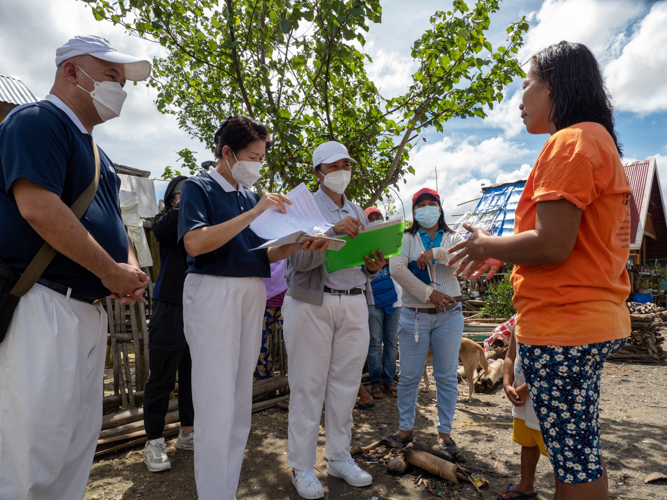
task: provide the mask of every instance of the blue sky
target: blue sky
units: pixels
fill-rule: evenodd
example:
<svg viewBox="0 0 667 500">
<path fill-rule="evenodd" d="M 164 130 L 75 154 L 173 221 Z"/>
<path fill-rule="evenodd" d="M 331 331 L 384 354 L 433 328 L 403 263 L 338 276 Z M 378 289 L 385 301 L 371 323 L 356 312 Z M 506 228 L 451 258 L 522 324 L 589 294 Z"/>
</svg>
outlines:
<svg viewBox="0 0 667 500">
<path fill-rule="evenodd" d="M 562 40 L 585 43 L 598 58 L 616 108 L 616 127 L 628 161 L 656 157 L 661 177 L 667 181 L 667 13 L 667 0 L 504 0 L 493 20 L 489 37 L 494 47 L 503 42 L 506 25 L 526 15 L 531 27 L 519 56 L 523 62 L 539 49 Z M 439 188 L 448 218 L 473 206 L 456 207 L 458 203 L 479 197 L 481 184 L 512 180 L 527 176 L 547 136 L 530 136 L 524 131 L 519 115 L 520 83 L 519 79 L 506 88 L 504 101 L 485 119 L 451 120 L 442 133 L 429 129 L 411 155 L 417 173 L 398 187 L 404 202 L 420 187 L 434 182 L 437 167 Z M 92 33 L 107 37 L 121 51 L 150 57 L 163 54 L 159 45 L 127 36 L 122 29 L 106 23 L 97 23 L 83 2 L 75 0 L 0 0 L 0 72 L 20 77 L 39 98 L 45 96 L 50 89 L 55 71 L 54 50 L 73 35 Z M 177 151 L 185 147 L 195 150 L 200 161 L 212 159 L 207 147 L 178 129 L 175 117 L 159 114 L 154 106 L 155 92 L 141 84 L 131 88 L 121 117 L 96 128 L 94 134 L 98 143 L 115 162 L 149 170 L 158 177 L 167 165 L 175 165 Z M 405 93 L 414 67 L 409 48 L 429 25 L 429 18 L 437 9 L 446 10 L 451 4 L 451 0 L 383 0 L 383 23 L 372 26 L 364 48 L 374 60 L 367 68 L 370 76 L 386 97 Z"/>
</svg>

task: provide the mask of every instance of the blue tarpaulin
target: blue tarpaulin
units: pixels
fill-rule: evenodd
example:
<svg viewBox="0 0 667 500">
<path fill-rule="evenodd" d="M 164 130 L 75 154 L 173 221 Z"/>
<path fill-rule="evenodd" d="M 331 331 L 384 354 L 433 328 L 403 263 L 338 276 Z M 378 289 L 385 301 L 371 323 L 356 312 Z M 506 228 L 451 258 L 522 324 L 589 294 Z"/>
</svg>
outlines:
<svg viewBox="0 0 667 500">
<path fill-rule="evenodd" d="M 505 184 L 488 188 L 484 191 L 482 196 L 474 210 L 465 214 L 455 225 L 455 229 L 459 230 L 462 223 L 467 223 L 473 226 L 485 229 L 493 235 L 498 236 L 511 235 L 514 231 L 515 210 L 525 185 L 525 181 L 521 181 L 513 184 Z"/>
</svg>

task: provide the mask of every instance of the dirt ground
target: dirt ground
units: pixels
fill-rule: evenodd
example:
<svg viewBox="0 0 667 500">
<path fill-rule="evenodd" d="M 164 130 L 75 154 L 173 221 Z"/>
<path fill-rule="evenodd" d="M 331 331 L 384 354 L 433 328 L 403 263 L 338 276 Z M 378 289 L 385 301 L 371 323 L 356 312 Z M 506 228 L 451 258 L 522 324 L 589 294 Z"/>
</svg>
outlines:
<svg viewBox="0 0 667 500">
<path fill-rule="evenodd" d="M 459 384 L 459 401 L 452 434 L 466 461 L 464 466 L 482 474 L 490 484 L 477 492 L 471 484 L 454 485 L 413 468 L 401 477 L 390 476 L 380 461 L 388 450 L 375 455 L 357 457 L 358 464 L 372 474 L 375 483 L 368 488 L 352 488 L 340 479 L 327 477 L 324 453 L 324 430 L 321 426 L 315 473 L 322 481 L 327 499 L 404 500 L 439 498 L 464 499 L 495 499 L 497 490 L 507 483 L 516 482 L 520 459 L 520 448 L 511 441 L 511 426 L 498 424 L 511 423 L 511 409 L 500 384 L 490 394 L 476 394 L 472 403 L 464 403 L 463 398 L 467 393 L 467 383 Z M 649 365 L 607 363 L 603 375 L 601 413 L 603 455 L 607 460 L 610 482 L 610 496 L 614 499 L 648 499 L 667 500 L 667 480 L 645 485 L 644 477 L 653 472 L 667 473 L 667 364 Z M 148 472 L 142 461 L 143 447 L 102 457 L 94 462 L 85 498 L 91 500 L 132 499 L 159 500 L 188 500 L 197 498 L 194 478 L 193 453 L 176 450 L 175 437 L 168 439 L 167 450 L 172 462 L 171 471 L 156 474 Z M 278 500 L 299 499 L 290 481 L 290 470 L 286 463 L 287 413 L 276 408 L 254 414 L 237 499 Z M 365 446 L 395 431 L 398 419 L 395 399 L 386 397 L 377 401 L 373 409 L 363 411 L 355 410 L 353 441 Z M 437 419 L 435 383 L 428 392 L 420 392 L 415 434 L 416 439 L 435 443 Z M 552 499 L 554 482 L 549 462 L 543 457 L 538 465 L 536 484 L 539 499 Z"/>
</svg>

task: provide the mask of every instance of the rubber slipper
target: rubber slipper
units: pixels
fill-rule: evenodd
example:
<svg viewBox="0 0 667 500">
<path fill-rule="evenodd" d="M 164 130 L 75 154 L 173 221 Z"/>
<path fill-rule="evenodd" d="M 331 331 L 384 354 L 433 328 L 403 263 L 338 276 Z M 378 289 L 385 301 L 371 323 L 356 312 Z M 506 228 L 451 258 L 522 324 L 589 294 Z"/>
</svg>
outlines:
<svg viewBox="0 0 667 500">
<path fill-rule="evenodd" d="M 276 406 L 281 409 L 285 411 L 289 411 L 289 400 L 285 400 L 287 401 L 283 401 L 276 403 Z"/>
<path fill-rule="evenodd" d="M 373 385 L 371 389 L 370 393 L 373 398 L 376 399 L 383 399 L 383 390 L 381 385 Z"/>
<path fill-rule="evenodd" d="M 354 406 L 354 409 L 364 410 L 368 410 L 374 407 L 374 402 L 363 404 L 357 402 Z"/>
<path fill-rule="evenodd" d="M 509 493 L 513 493 L 519 495 L 508 499 L 505 498 L 498 493 L 497 498 L 500 500 L 529 499 L 537 497 L 537 490 L 529 494 L 517 489 L 512 488 L 512 484 L 511 483 L 506 486 L 505 494 Z"/>
</svg>

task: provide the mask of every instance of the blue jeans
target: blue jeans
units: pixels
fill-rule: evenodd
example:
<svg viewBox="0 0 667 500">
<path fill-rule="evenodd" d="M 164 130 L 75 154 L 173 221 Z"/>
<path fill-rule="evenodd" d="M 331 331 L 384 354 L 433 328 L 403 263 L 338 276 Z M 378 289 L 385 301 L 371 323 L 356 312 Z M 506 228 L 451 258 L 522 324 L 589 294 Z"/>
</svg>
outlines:
<svg viewBox="0 0 667 500">
<path fill-rule="evenodd" d="M 396 363 L 398 351 L 398 325 L 402 307 L 395 308 L 393 314 L 387 314 L 383 308 L 378 308 L 373 305 L 368 306 L 369 314 L 369 321 L 370 339 L 368 356 L 367 360 L 371 385 L 387 384 L 394 381 L 396 370 Z"/>
<path fill-rule="evenodd" d="M 404 307 L 399 320 L 400 365 L 398 392 L 399 430 L 409 431 L 413 429 L 420 381 L 423 375 L 428 351 L 430 347 L 433 355 L 433 373 L 436 383 L 438 414 L 439 418 L 438 432 L 447 434 L 451 433 L 458 392 L 457 374 L 459 353 L 463 329 L 463 318 L 460 304 L 450 310 L 437 314 L 417 313 Z M 419 339 L 415 342 L 415 322 L 418 315 Z"/>
</svg>

